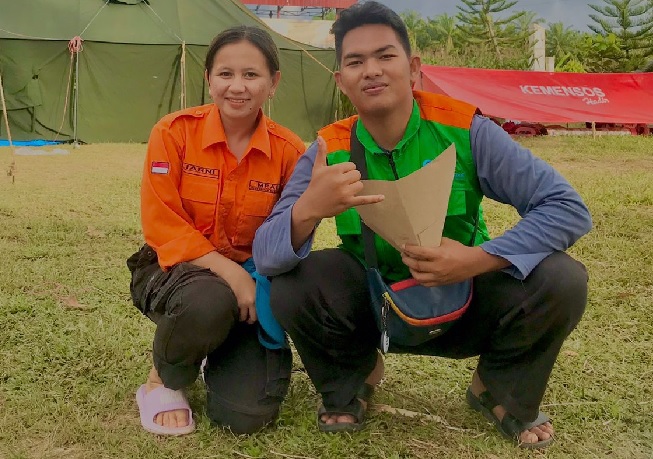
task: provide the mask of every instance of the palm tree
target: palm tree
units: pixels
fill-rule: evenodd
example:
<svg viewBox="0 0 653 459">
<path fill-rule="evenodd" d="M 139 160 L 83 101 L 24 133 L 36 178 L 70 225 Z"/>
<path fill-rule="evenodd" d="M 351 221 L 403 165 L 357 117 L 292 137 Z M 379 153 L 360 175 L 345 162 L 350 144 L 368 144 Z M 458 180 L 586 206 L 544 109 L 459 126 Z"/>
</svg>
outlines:
<svg viewBox="0 0 653 459">
<path fill-rule="evenodd" d="M 434 32 L 433 35 L 434 40 L 444 45 L 446 53 L 450 53 L 454 48 L 454 39 L 458 36 L 459 32 L 457 26 L 457 21 L 455 17 L 447 14 L 442 14 L 428 20 L 427 27 Z"/>
<path fill-rule="evenodd" d="M 548 30 L 546 36 L 546 54 L 549 56 L 555 56 L 557 62 L 559 60 L 564 56 L 577 56 L 578 45 L 582 38 L 580 32 L 577 31 L 565 26 L 562 22 L 557 22 L 548 24 Z"/>
</svg>

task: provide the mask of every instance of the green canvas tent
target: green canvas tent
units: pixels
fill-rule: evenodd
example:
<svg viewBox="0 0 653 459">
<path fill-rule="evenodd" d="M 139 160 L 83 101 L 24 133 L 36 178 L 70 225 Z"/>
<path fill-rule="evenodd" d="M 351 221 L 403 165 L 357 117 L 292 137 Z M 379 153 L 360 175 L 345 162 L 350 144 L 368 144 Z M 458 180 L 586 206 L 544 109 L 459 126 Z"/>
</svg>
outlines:
<svg viewBox="0 0 653 459">
<path fill-rule="evenodd" d="M 205 52 L 215 34 L 233 25 L 246 24 L 268 29 L 280 49 L 282 81 L 274 99 L 264 110 L 276 121 L 292 129 L 306 140 L 313 139 L 317 129 L 333 120 L 337 95 L 331 71 L 335 68 L 335 51 L 315 48 L 292 41 L 270 30 L 237 0 L 0 0 L 0 68 L 13 140 L 52 139 L 88 142 L 146 142 L 152 125 L 164 115 L 183 107 L 211 103 L 203 77 Z M 69 41 L 75 37 L 82 37 L 82 48 L 79 53 L 69 52 Z M 3 125 L 0 129 L 0 138 L 8 138 Z"/>
</svg>

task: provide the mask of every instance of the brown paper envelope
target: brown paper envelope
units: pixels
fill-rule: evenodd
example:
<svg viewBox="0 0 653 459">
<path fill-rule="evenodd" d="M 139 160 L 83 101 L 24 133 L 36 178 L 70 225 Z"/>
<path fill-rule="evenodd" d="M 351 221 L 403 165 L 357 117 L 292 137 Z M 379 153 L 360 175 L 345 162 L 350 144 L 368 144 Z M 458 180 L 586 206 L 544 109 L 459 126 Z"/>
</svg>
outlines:
<svg viewBox="0 0 653 459">
<path fill-rule="evenodd" d="M 364 180 L 361 195 L 383 194 L 385 198 L 383 202 L 356 207 L 364 222 L 377 234 L 399 250 L 404 243 L 426 246 L 439 246 L 447 210 L 455 168 L 456 152 L 453 143 L 433 161 L 411 174 L 396 181 L 372 180 Z"/>
</svg>

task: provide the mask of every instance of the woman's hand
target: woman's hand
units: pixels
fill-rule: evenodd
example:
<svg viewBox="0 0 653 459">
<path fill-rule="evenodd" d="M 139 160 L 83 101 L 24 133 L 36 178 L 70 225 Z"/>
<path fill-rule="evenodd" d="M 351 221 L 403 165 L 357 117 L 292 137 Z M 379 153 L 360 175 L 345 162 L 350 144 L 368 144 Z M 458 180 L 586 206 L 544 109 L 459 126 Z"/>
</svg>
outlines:
<svg viewBox="0 0 653 459">
<path fill-rule="evenodd" d="M 233 291 L 236 298 L 239 310 L 239 320 L 252 324 L 256 322 L 257 318 L 255 306 L 255 295 L 256 285 L 254 280 L 248 272 L 237 263 L 229 259 L 215 251 L 190 261 L 190 262 L 198 266 L 210 269 L 214 273 L 225 281 Z"/>
<path fill-rule="evenodd" d="M 248 272 L 239 265 L 234 263 L 235 267 L 226 274 L 221 275 L 229 285 L 235 294 L 238 303 L 239 311 L 239 320 L 252 324 L 256 322 L 257 318 L 255 304 L 255 293 L 256 285 L 254 280 Z"/>
</svg>

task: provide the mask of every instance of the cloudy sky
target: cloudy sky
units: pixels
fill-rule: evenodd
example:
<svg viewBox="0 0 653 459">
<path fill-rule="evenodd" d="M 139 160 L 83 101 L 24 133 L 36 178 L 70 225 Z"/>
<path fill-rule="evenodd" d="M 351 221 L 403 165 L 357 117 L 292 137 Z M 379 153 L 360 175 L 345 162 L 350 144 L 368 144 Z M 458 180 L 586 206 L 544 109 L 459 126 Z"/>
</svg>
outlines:
<svg viewBox="0 0 653 459">
<path fill-rule="evenodd" d="M 585 31 L 591 20 L 588 15 L 593 11 L 587 5 L 591 3 L 599 5 L 603 4 L 603 0 L 517 0 L 517 4 L 509 11 L 525 10 L 536 12 L 547 22 L 561 22 L 576 29 Z M 407 10 L 414 10 L 424 16 L 431 17 L 445 13 L 452 15 L 458 12 L 456 5 L 464 5 L 458 0 L 378 0 L 399 12 Z"/>
</svg>

